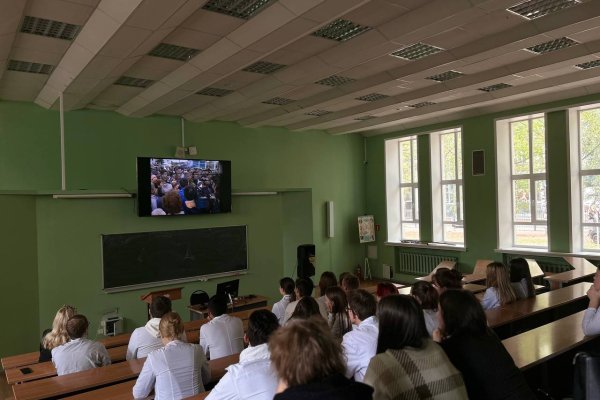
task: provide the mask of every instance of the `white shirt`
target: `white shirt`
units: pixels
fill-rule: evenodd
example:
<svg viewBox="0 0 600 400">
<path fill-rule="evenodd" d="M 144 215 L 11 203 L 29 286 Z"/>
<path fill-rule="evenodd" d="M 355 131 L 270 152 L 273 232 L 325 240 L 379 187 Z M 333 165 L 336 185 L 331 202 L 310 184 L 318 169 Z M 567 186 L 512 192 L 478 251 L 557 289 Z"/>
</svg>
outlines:
<svg viewBox="0 0 600 400">
<path fill-rule="evenodd" d="M 285 313 L 287 305 L 290 303 L 291 299 L 291 295 L 284 295 L 282 299 L 274 304 L 273 305 L 272 310 L 273 314 L 275 314 L 279 322 L 279 325 L 282 326 L 285 322 Z"/>
<path fill-rule="evenodd" d="M 500 307 L 501 305 L 500 298 L 499 298 L 497 289 L 493 287 L 488 287 L 485 292 L 481 303 L 484 310 L 486 310 Z"/>
<path fill-rule="evenodd" d="M 220 358 L 243 351 L 243 339 L 244 333 L 242 319 L 224 314 L 215 318 L 201 326 L 199 342 L 208 358 L 213 359 Z"/>
<path fill-rule="evenodd" d="M 243 400 L 247 399 L 256 400 L 272 400 L 276 390 L 278 382 L 277 375 L 271 367 L 270 356 L 267 343 L 253 347 L 249 347 L 240 354 L 240 362 L 226 368 L 227 372 L 206 398 L 206 400 Z"/>
<path fill-rule="evenodd" d="M 133 332 L 130 338 L 127 350 L 126 357 L 127 360 L 146 357 L 151 352 L 163 347 L 162 341 L 160 336 L 159 329 L 160 318 L 153 318 L 148 321 L 144 327 L 136 328 Z M 182 341 L 187 342 L 185 331 L 179 339 Z"/>
<path fill-rule="evenodd" d="M 423 312 L 427 331 L 430 337 L 434 336 L 433 335 L 433 331 L 438 328 L 439 324 L 436 311 L 431 309 L 424 309 Z"/>
<path fill-rule="evenodd" d="M 205 356 L 200 346 L 176 340 L 169 342 L 166 346 L 148 354 L 142 370 L 133 388 L 133 397 L 138 399 L 147 397 L 154 388 L 155 400 L 163 400 L 180 399 L 195 395 L 204 390 L 204 383 L 210 381 L 210 369 Z"/>
<path fill-rule="evenodd" d="M 600 334 L 600 312 L 595 308 L 587 308 L 584 313 L 582 324 L 583 333 L 587 336 L 596 335 Z"/>
<path fill-rule="evenodd" d="M 104 345 L 98 342 L 90 340 L 86 338 L 78 338 L 70 341 L 51 350 L 52 360 L 57 370 L 57 375 L 63 375 L 86 370 L 111 364 L 110 357 Z"/>
<path fill-rule="evenodd" d="M 328 316 L 329 314 L 326 303 L 326 297 L 324 294 L 323 296 L 316 298 L 316 300 L 319 306 L 319 310 L 321 314 L 325 320 L 328 320 Z"/>
<path fill-rule="evenodd" d="M 300 300 L 295 300 L 297 301 L 290 302 L 287 306 L 285 310 L 284 319 L 284 324 L 290 319 L 299 301 Z"/>
<path fill-rule="evenodd" d="M 343 336 L 342 344 L 343 350 L 347 360 L 347 364 L 346 377 L 351 378 L 353 375 L 356 382 L 362 382 L 364 378 L 367 368 L 372 357 L 376 355 L 378 335 L 378 323 L 373 315 L 363 321 L 351 331 L 347 333 Z"/>
</svg>

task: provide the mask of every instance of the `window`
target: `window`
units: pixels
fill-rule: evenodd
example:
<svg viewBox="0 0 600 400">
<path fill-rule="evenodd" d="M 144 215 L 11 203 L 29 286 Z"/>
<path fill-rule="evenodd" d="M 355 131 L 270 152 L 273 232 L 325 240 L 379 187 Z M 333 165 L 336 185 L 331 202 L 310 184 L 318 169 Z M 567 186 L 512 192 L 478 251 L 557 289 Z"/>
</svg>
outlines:
<svg viewBox="0 0 600 400">
<path fill-rule="evenodd" d="M 598 104 L 570 110 L 571 164 L 572 228 L 573 240 L 572 244 L 574 251 L 600 251 L 600 108 Z"/>
<path fill-rule="evenodd" d="M 419 240 L 419 220 L 418 197 L 419 193 L 418 178 L 418 172 L 417 141 L 415 136 L 387 140 L 385 144 L 386 148 L 386 195 L 388 219 L 388 242 L 398 242 L 402 240 Z"/>
<path fill-rule="evenodd" d="M 547 209 L 546 152 L 545 120 L 543 115 L 535 115 L 497 122 L 496 141 L 497 163 L 499 247 L 504 248 L 511 247 L 548 248 Z"/>
<path fill-rule="evenodd" d="M 433 219 L 433 227 L 434 241 L 464 245 L 463 179 L 462 148 L 462 133 L 459 127 L 431 134 L 431 164 Z"/>
</svg>

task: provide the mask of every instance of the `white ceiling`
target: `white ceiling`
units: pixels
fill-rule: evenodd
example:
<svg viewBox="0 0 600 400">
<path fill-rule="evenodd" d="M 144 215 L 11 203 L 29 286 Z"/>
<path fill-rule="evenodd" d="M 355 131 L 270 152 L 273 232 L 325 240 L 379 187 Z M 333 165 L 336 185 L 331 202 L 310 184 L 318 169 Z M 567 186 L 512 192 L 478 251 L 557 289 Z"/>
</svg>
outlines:
<svg viewBox="0 0 600 400">
<path fill-rule="evenodd" d="M 426 124 L 598 92 L 600 88 L 600 68 L 581 69 L 574 65 L 594 61 L 600 66 L 600 0 L 589 0 L 168 0 L 0 0 L 0 99 L 36 102 L 43 107 L 56 108 L 62 92 L 66 109 L 92 108 L 114 110 L 125 115 L 141 117 L 156 114 L 177 115 L 192 121 L 233 120 L 247 127 L 282 126 L 293 130 L 322 129 L 336 135 L 352 132 L 373 135 Z M 73 38 L 59 38 L 24 32 L 30 16 L 79 26 Z M 370 28 L 346 41 L 337 41 L 312 34 L 339 19 Z M 434 46 L 442 51 L 414 60 L 406 60 L 389 54 L 418 43 Z M 531 20 L 506 9 L 521 4 L 544 7 L 565 3 L 565 7 Z M 197 50 L 185 60 L 171 59 L 148 54 L 161 43 Z M 248 19 L 213 11 L 227 2 L 233 5 L 265 4 Z M 576 42 L 570 46 L 540 54 L 525 49 L 565 37 Z M 267 74 L 243 70 L 258 62 L 280 64 L 277 70 Z M 450 71 L 460 72 L 459 77 L 442 82 L 427 78 Z M 122 77 L 135 78 L 146 87 L 125 86 Z M 479 89 L 496 84 L 511 85 L 488 93 Z M 332 76 L 339 86 L 315 83 Z M 218 90 L 226 95 L 219 97 L 197 93 Z M 17 71 L 25 65 L 16 61 L 38 64 L 24 66 L 37 72 Z"/>
</svg>

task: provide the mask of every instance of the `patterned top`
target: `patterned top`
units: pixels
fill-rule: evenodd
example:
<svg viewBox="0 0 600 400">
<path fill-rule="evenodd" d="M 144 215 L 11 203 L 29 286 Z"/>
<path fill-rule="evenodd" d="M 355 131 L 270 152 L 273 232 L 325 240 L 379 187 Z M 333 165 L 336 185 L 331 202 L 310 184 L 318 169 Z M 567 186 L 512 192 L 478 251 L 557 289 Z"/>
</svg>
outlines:
<svg viewBox="0 0 600 400">
<path fill-rule="evenodd" d="M 373 400 L 391 399 L 420 399 L 443 400 L 457 400 L 468 399 L 466 389 L 461 374 L 450 362 L 442 348 L 430 339 L 426 339 L 421 349 L 407 347 L 401 350 L 388 350 L 373 357 L 369 365 L 363 382 L 370 385 L 374 388 Z"/>
</svg>

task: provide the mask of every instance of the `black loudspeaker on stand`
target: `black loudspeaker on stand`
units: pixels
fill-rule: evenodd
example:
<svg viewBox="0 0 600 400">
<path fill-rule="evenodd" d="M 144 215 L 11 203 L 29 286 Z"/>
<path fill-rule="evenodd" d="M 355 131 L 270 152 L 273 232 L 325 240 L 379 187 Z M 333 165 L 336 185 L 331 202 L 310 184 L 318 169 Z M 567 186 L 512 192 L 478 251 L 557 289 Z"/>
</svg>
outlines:
<svg viewBox="0 0 600 400">
<path fill-rule="evenodd" d="M 315 275 L 315 244 L 305 244 L 297 246 L 297 278 L 307 278 Z"/>
</svg>

